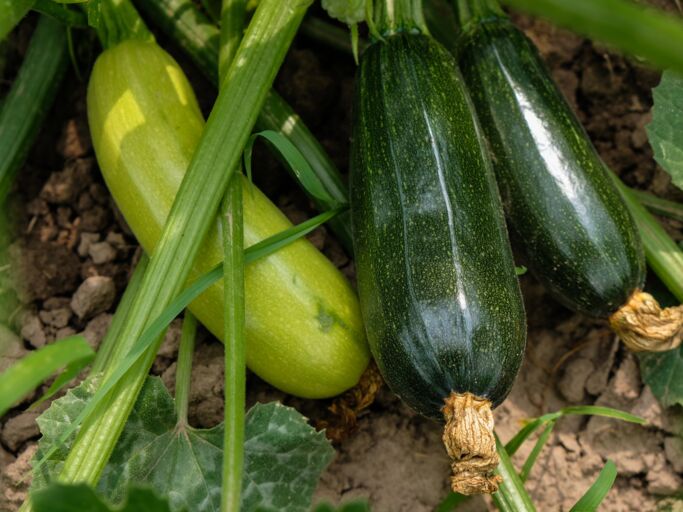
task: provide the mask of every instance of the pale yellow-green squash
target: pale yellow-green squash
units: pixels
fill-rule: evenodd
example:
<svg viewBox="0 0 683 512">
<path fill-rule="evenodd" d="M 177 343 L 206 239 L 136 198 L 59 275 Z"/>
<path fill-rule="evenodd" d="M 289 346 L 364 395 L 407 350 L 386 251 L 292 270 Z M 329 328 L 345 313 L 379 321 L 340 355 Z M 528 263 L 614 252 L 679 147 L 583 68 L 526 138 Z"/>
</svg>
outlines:
<svg viewBox="0 0 683 512">
<path fill-rule="evenodd" d="M 204 121 L 193 92 L 183 72 L 174 60 L 155 43 L 129 40 L 107 50 L 97 59 L 88 86 L 88 117 L 97 159 L 107 185 L 130 227 L 145 250 L 152 253 L 204 126 Z M 269 256 L 248 265 L 245 270 L 247 361 L 249 368 L 262 378 L 282 390 L 302 397 L 319 398 L 333 396 L 355 385 L 367 365 L 369 358 L 357 297 L 344 276 L 316 249 L 306 240 L 300 240 Z M 243 180 L 245 248 L 290 227 L 291 223 L 263 194 Z M 220 339 L 223 329 L 223 285 L 219 282 L 201 295 L 190 308 L 200 321 Z M 220 227 L 217 220 L 204 242 L 189 278 L 189 283 L 222 261 Z"/>
</svg>

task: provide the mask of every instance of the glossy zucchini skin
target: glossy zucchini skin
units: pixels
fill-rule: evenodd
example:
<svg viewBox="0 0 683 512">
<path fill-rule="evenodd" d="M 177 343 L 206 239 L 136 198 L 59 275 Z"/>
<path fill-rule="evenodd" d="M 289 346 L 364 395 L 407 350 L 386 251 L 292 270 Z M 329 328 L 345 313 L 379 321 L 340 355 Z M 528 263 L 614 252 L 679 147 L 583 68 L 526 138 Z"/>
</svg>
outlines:
<svg viewBox="0 0 683 512">
<path fill-rule="evenodd" d="M 607 170 L 570 107 L 550 77 L 534 45 L 507 18 L 496 18 L 467 24 L 458 46 L 458 60 L 490 148 L 497 180 L 514 240 L 519 243 L 528 266 L 560 301 L 572 309 L 597 317 L 607 317 L 628 301 L 632 293 L 643 286 L 645 275 L 644 254 L 636 227 Z"/>
<path fill-rule="evenodd" d="M 521 364 L 525 343 L 525 322 L 523 306 L 504 223 L 503 213 L 490 164 L 479 143 L 480 135 L 471 104 L 452 56 L 429 36 L 402 33 L 373 44 L 362 54 L 355 94 L 351 170 L 351 208 L 359 294 L 370 347 L 380 369 L 390 388 L 420 414 L 441 420 L 444 400 L 452 392 L 470 392 L 499 405 L 508 393 Z"/>
<path fill-rule="evenodd" d="M 88 87 L 88 117 L 97 159 L 106 182 L 117 204 L 145 251 L 151 253 L 158 241 L 173 201 L 201 135 L 204 124 L 195 96 L 182 70 L 170 56 L 154 43 L 130 40 L 105 51 L 95 63 Z M 370 356 L 366 341 L 357 297 L 344 276 L 306 240 L 301 240 L 245 267 L 247 365 L 260 377 L 286 392 L 308 398 L 321 398 L 336 395 L 355 385 L 368 363 Z M 244 243 L 246 247 L 290 227 L 292 223 L 255 187 L 249 187 L 245 179 L 243 194 L 244 220 Z M 223 329 L 223 282 L 209 288 L 189 308 L 216 337 L 221 337 Z M 219 221 L 204 242 L 189 278 L 192 282 L 223 260 Z"/>
</svg>

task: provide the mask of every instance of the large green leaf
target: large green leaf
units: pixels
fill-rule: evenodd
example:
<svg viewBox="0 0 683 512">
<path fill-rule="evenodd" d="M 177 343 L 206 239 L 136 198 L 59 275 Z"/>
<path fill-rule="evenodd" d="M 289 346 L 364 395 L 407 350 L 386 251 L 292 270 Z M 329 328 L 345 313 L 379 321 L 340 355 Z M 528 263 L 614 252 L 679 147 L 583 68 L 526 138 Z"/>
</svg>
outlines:
<svg viewBox="0 0 683 512">
<path fill-rule="evenodd" d="M 683 361 L 683 346 L 667 352 L 655 353 L 644 353 L 640 355 L 640 362 L 641 374 L 645 383 L 650 387 L 653 393 L 666 408 L 678 404 L 683 405 Z"/>
<path fill-rule="evenodd" d="M 102 501 L 92 488 L 84 484 L 72 485 L 62 484 L 54 482 L 47 487 L 36 492 L 32 496 L 32 503 L 34 512 L 160 512 L 171 512 L 167 501 L 157 496 L 151 489 L 141 488 L 131 488 L 123 505 L 119 507 L 113 507 L 109 504 Z"/>
<path fill-rule="evenodd" d="M 639 358 L 642 379 L 651 389 L 653 393 L 664 407 L 668 407 L 679 404 L 683 405 L 683 346 L 676 349 L 657 353 L 642 352 L 638 354 Z M 648 283 L 647 289 L 663 307 L 668 307 L 678 305 L 677 299 L 657 280 Z"/>
<path fill-rule="evenodd" d="M 220 510 L 221 469 L 223 429 L 222 424 L 206 431 L 177 425 L 173 400 L 160 379 L 151 376 L 146 382 L 97 489 L 115 502 L 122 500 L 128 485 L 148 484 L 162 495 L 168 496 L 172 512 L 177 512 L 185 508 L 196 512 Z M 296 410 L 277 403 L 255 405 L 246 415 L 245 460 L 241 510 L 305 511 L 310 507 L 311 499 L 321 473 L 331 460 L 334 452 L 323 433 L 316 432 Z M 53 404 L 38 420 L 43 436 L 37 457 L 59 438 L 66 426 L 78 416 L 93 390 L 87 384 L 74 389 Z M 49 478 L 55 476 L 71 444 L 71 438 L 39 470 L 34 480 L 36 487 L 44 486 Z"/>
<path fill-rule="evenodd" d="M 672 177 L 672 181 L 678 188 L 683 188 L 683 76 L 665 70 L 659 85 L 653 89 L 653 95 L 654 105 L 652 113 L 652 121 L 647 127 L 647 133 L 657 161 Z"/>
</svg>

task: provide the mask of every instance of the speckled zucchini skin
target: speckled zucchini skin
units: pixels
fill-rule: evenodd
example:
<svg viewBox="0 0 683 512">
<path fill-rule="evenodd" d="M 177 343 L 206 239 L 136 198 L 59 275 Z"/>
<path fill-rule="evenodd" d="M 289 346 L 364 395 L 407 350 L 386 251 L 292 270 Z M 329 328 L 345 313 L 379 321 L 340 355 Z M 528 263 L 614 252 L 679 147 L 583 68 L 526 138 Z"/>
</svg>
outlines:
<svg viewBox="0 0 683 512">
<path fill-rule="evenodd" d="M 356 86 L 352 148 L 351 207 L 358 284 L 362 310 L 371 349 L 384 378 L 395 393 L 421 414 L 440 419 L 444 400 L 452 391 L 469 392 L 498 404 L 507 396 L 521 363 L 525 344 L 525 322 L 523 305 L 505 227 L 503 213 L 491 167 L 479 143 L 480 135 L 466 90 L 452 56 L 429 36 L 398 33 L 370 46 L 362 56 Z"/>
<path fill-rule="evenodd" d="M 468 24 L 461 38 L 458 52 L 459 62 L 492 154 L 494 168 L 510 226 L 530 268 L 560 300 L 570 308 L 598 317 L 607 317 L 625 303 L 632 293 L 643 285 L 645 276 L 644 254 L 636 227 L 607 170 L 573 112 L 553 82 L 533 44 L 507 19 L 494 18 L 481 22 Z"/>
</svg>

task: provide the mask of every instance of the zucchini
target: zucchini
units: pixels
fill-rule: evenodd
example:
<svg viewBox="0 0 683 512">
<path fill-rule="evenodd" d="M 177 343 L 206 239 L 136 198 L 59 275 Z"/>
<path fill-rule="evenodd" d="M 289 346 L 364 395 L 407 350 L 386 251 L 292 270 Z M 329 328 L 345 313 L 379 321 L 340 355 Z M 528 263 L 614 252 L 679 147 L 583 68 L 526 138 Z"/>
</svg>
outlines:
<svg viewBox="0 0 683 512">
<path fill-rule="evenodd" d="M 130 39 L 107 50 L 96 61 L 88 87 L 88 116 L 96 155 L 105 180 L 117 204 L 145 251 L 150 254 L 154 251 L 174 199 L 202 132 L 204 122 L 191 87 L 177 63 L 155 43 Z M 333 396 L 355 385 L 369 360 L 357 298 L 348 282 L 336 268 L 306 240 L 300 240 L 266 258 L 249 265 L 245 270 L 247 364 L 260 377 L 282 390 L 302 397 L 317 398 Z M 285 216 L 259 191 L 244 180 L 244 244 L 248 246 L 292 226 Z M 221 283 L 210 288 L 191 305 L 190 309 L 211 332 L 220 338 L 223 330 L 223 288 Z M 188 279 L 192 281 L 221 262 L 223 257 L 219 227 L 216 221 L 216 226 L 207 237 Z"/>
<path fill-rule="evenodd" d="M 636 226 L 607 169 L 570 107 L 550 77 L 535 47 L 492 0 L 465 0 L 456 4 L 462 31 L 457 46 L 458 61 L 467 84 L 490 150 L 509 225 L 529 268 L 562 303 L 574 310 L 596 317 L 609 318 L 612 326 L 629 348 L 636 350 L 668 350 L 681 341 L 681 326 L 670 322 L 667 313 L 659 308 L 652 297 L 642 292 L 646 270 L 644 252 Z"/>
<path fill-rule="evenodd" d="M 23 164 L 57 93 L 68 65 L 68 54 L 66 28 L 57 21 L 41 15 L 31 39 L 26 55 L 10 91 L 1 106 L 0 111 L 0 184 L 0 205 L 3 204 L 13 184 L 16 174 Z"/>
<path fill-rule="evenodd" d="M 453 489 L 460 493 L 493 492 L 497 487 L 497 478 L 490 475 L 497 463 L 491 409 L 501 403 L 509 392 L 522 362 L 526 330 L 523 305 L 504 222 L 503 212 L 490 163 L 479 142 L 480 133 L 468 95 L 452 56 L 435 40 L 410 28 L 385 31 L 382 40 L 373 42 L 361 56 L 355 93 L 351 165 L 351 212 L 360 302 L 371 350 L 381 372 L 391 389 L 417 412 L 434 419 L 446 418 L 445 444 L 454 459 Z M 472 446 L 459 429 L 469 420 L 480 429 Z M 405 16 L 397 2 L 394 10 L 385 9 L 380 1 L 377 28 L 388 25 L 382 18 L 388 11 Z M 481 462 L 477 469 L 468 459 Z"/>
</svg>

